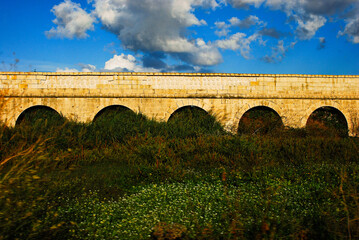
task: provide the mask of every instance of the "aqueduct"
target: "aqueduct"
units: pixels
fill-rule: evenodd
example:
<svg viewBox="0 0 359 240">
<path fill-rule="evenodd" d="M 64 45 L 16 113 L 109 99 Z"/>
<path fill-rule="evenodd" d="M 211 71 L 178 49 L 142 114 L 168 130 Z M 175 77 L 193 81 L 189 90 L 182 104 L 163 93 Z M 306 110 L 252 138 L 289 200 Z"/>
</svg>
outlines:
<svg viewBox="0 0 359 240">
<path fill-rule="evenodd" d="M 160 121 L 167 121 L 176 110 L 186 106 L 195 106 L 215 115 L 222 124 L 233 131 L 237 130 L 241 117 L 248 111 L 257 107 L 265 107 L 274 111 L 280 116 L 285 126 L 292 127 L 305 127 L 309 116 L 315 111 L 323 107 L 329 107 L 345 117 L 350 135 L 356 135 L 359 123 L 359 75 L 284 75 L 196 73 L 116 73 L 112 72 L 90 73 L 57 73 L 35 72 L 0 72 L 0 120 L 10 126 L 14 126 L 20 115 L 29 108 L 40 106 L 45 106 L 53 109 L 67 118 L 84 122 L 92 121 L 99 112 L 107 107 L 117 105 L 125 107 Z"/>
</svg>

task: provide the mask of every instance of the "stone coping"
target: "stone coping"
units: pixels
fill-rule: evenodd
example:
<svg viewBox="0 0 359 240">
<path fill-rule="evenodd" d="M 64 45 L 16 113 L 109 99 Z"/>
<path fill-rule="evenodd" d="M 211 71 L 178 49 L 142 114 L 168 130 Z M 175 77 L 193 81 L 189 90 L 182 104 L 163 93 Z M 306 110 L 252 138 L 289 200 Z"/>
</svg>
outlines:
<svg viewBox="0 0 359 240">
<path fill-rule="evenodd" d="M 198 77 L 196 76 L 209 77 L 295 77 L 316 78 L 320 77 L 331 78 L 343 77 L 348 78 L 359 78 L 359 75 L 321 75 L 299 74 L 257 74 L 235 73 L 176 73 L 168 72 L 164 73 L 150 72 L 0 72 L 0 75 L 35 75 L 58 76 L 179 76 Z"/>
</svg>

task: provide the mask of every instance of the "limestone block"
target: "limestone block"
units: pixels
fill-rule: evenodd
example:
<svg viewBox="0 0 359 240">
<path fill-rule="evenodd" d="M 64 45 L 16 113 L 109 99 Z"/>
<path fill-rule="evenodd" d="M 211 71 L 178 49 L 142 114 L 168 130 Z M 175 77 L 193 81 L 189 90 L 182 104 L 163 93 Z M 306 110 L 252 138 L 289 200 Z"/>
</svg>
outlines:
<svg viewBox="0 0 359 240">
<path fill-rule="evenodd" d="M 18 85 L 20 89 L 27 89 L 28 88 L 28 84 L 20 84 Z"/>
</svg>

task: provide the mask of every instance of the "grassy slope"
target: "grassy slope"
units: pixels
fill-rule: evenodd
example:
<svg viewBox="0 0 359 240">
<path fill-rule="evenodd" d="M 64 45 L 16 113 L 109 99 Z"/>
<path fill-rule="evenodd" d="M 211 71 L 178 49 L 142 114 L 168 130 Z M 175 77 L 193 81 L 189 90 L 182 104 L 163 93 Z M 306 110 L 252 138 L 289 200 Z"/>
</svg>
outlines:
<svg viewBox="0 0 359 240">
<path fill-rule="evenodd" d="M 359 206 L 358 201 L 359 179 L 359 141 L 353 138 L 326 138 L 309 136 L 304 130 L 279 131 L 265 136 L 243 135 L 239 136 L 226 133 L 213 117 L 204 116 L 196 112 L 184 113 L 188 118 L 185 122 L 179 114 L 168 123 L 159 123 L 128 111 L 120 114 L 110 113 L 101 117 L 93 124 L 82 124 L 66 121 L 55 116 L 45 118 L 25 119 L 22 125 L 12 129 L 0 127 L 0 239 L 149 239 L 234 239 L 273 238 L 326 239 L 359 238 Z"/>
</svg>

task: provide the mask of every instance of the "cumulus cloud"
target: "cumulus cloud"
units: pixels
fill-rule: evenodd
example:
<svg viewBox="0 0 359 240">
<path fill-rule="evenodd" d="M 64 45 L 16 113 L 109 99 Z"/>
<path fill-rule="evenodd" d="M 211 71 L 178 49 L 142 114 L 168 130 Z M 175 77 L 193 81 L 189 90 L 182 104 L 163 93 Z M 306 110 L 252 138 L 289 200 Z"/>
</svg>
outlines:
<svg viewBox="0 0 359 240">
<path fill-rule="evenodd" d="M 228 3 L 237 8 L 262 7 L 283 11 L 287 16 L 289 24 L 298 40 L 308 40 L 314 38 L 319 29 L 327 23 L 329 17 L 333 19 L 344 19 L 346 24 L 337 36 L 346 36 L 352 43 L 359 43 L 359 5 L 358 0 L 204 0 L 88 0 L 94 9 L 90 12 L 86 12 L 80 5 L 68 0 L 54 6 L 52 11 L 56 17 L 53 21 L 56 26 L 45 33 L 48 38 L 88 38 L 88 32 L 94 30 L 94 23 L 99 21 L 104 29 L 116 35 L 120 42 L 119 48 L 132 51 L 133 55 L 117 54 L 115 42 L 105 46 L 105 50 L 111 53 L 113 57 L 106 62 L 104 70 L 109 71 L 135 71 L 139 72 L 156 71 L 197 71 L 201 69 L 219 64 L 223 61 L 220 49 L 238 51 L 246 59 L 251 58 L 251 49 L 254 42 L 264 45 L 263 36 L 271 37 L 278 40 L 291 34 L 268 27 L 266 22 L 254 15 L 241 19 L 233 17 L 225 21 L 219 21 L 215 23 L 215 34 L 223 39 L 208 41 L 195 36 L 191 27 L 203 27 L 207 25 L 206 21 L 195 15 L 196 9 L 201 8 L 213 10 L 223 3 Z M 272 48 L 272 54 L 266 56 L 262 59 L 267 62 L 280 62 L 289 50 L 296 43 L 286 46 L 281 39 L 276 46 Z M 96 71 L 96 67 L 88 64 L 79 64 L 81 71 Z M 250 34 L 230 32 L 239 29 L 250 29 Z M 178 60 L 177 64 L 170 66 L 166 63 L 167 59 Z M 319 48 L 325 47 L 325 38 L 319 38 Z M 66 68 L 61 70 L 79 70 Z"/>
<path fill-rule="evenodd" d="M 277 46 L 273 47 L 272 49 L 272 53 L 271 55 L 267 55 L 262 58 L 263 61 L 269 63 L 274 63 L 281 62 L 285 56 L 288 51 L 295 46 L 296 42 L 293 42 L 286 46 L 285 47 L 284 42 L 283 40 L 279 40 Z"/>
<path fill-rule="evenodd" d="M 220 62 L 221 57 L 217 49 L 210 44 L 204 45 L 198 45 L 196 40 L 190 40 L 187 34 L 187 28 L 193 26 L 199 26 L 206 25 L 205 21 L 197 18 L 193 12 L 196 7 L 211 8 L 216 8 L 219 4 L 214 0 L 115 0 L 94 0 L 94 6 L 95 8 L 94 13 L 100 20 L 107 30 L 117 35 L 121 42 L 124 48 L 135 51 L 150 52 L 160 51 L 172 55 L 180 55 L 186 61 L 191 64 L 208 65 L 215 65 Z M 194 57 L 192 53 L 197 53 Z"/>
<path fill-rule="evenodd" d="M 105 67 L 104 70 L 109 71 L 131 72 L 157 72 L 158 70 L 151 68 L 142 67 L 142 64 L 139 63 L 133 55 L 130 54 L 126 55 L 122 53 L 121 55 L 115 55 L 109 60 L 105 63 Z"/>
<path fill-rule="evenodd" d="M 109 60 L 105 64 L 105 68 L 102 70 L 107 71 L 132 72 L 190 72 L 209 71 L 204 68 L 199 67 L 186 64 L 182 64 L 168 65 L 160 59 L 165 56 L 160 53 L 154 53 L 144 56 L 142 56 L 140 60 L 137 60 L 136 57 L 130 54 L 126 55 L 122 53 L 121 55 L 115 55 Z"/>
<path fill-rule="evenodd" d="M 253 6 L 258 7 L 266 0 L 229 0 L 230 4 L 232 4 L 234 7 L 239 8 L 245 7 L 249 5 L 255 5 Z"/>
<path fill-rule="evenodd" d="M 105 63 L 105 67 L 98 70 L 96 66 L 90 64 L 86 64 L 80 63 L 75 65 L 79 67 L 73 68 L 66 67 L 64 68 L 57 68 L 55 72 L 94 72 L 98 71 L 117 72 L 210 72 L 208 69 L 190 65 L 186 64 L 180 64 L 168 65 L 160 59 L 165 57 L 164 53 L 157 52 L 142 56 L 138 59 L 134 56 L 130 54 L 126 55 L 126 54 L 115 55 Z"/>
<path fill-rule="evenodd" d="M 182 61 L 193 64 L 193 65 L 206 66 L 211 66 L 216 65 L 222 62 L 223 61 L 222 56 L 216 46 L 210 42 L 206 43 L 201 39 L 197 39 L 195 43 L 195 48 L 190 52 L 185 52 L 176 54 Z"/>
<path fill-rule="evenodd" d="M 90 64 L 86 64 L 80 63 L 81 64 L 77 64 L 81 67 L 81 71 L 84 72 L 95 72 L 96 70 L 96 66 Z"/>
<path fill-rule="evenodd" d="M 230 25 L 225 23 L 226 22 L 221 21 L 219 22 L 215 22 L 216 31 L 215 32 L 216 35 L 221 37 L 223 36 L 227 36 L 230 31 L 230 29 L 229 31 Z"/>
<path fill-rule="evenodd" d="M 242 20 L 241 20 L 236 17 L 231 18 L 229 21 L 230 22 L 232 26 L 236 26 L 240 28 L 245 28 L 243 29 L 249 28 L 255 25 L 264 25 L 264 22 L 259 20 L 259 18 L 257 16 L 251 15 L 246 18 Z"/>
<path fill-rule="evenodd" d="M 205 43 L 200 39 L 193 39 L 188 33 L 188 27 L 195 26 L 203 26 L 207 24 L 205 20 L 197 18 L 194 13 L 196 8 L 201 8 L 216 9 L 220 4 L 215 0 L 93 0 L 88 2 L 93 4 L 94 10 L 89 14 L 78 5 L 70 0 L 65 0 L 64 2 L 53 7 L 52 11 L 57 18 L 53 21 L 57 26 L 46 32 L 47 37 L 71 38 L 85 38 L 88 36 L 87 31 L 94 29 L 94 22 L 98 20 L 102 23 L 104 29 L 115 34 L 121 42 L 122 48 L 138 52 L 148 53 L 155 52 L 163 52 L 169 55 L 179 58 L 189 64 L 207 66 L 216 65 L 222 61 L 222 57 L 216 46 L 209 43 Z"/>
<path fill-rule="evenodd" d="M 317 0 L 313 1 L 309 0 L 305 0 L 304 2 L 303 0 L 303 8 L 304 8 L 306 12 L 308 12 L 312 14 L 323 15 L 331 15 L 340 12 L 344 10 L 352 4 L 357 2 L 357 0 Z"/>
<path fill-rule="evenodd" d="M 326 22 L 326 18 L 319 16 L 310 14 L 305 22 L 303 19 L 297 16 L 295 17 L 297 21 L 298 25 L 297 29 L 296 30 L 297 36 L 302 40 L 306 40 L 310 39 L 315 35 L 319 28 L 321 28 Z"/>
<path fill-rule="evenodd" d="M 354 17 L 347 20 L 347 22 L 346 26 L 344 30 L 339 32 L 338 35 L 340 36 L 347 35 L 347 36 L 349 40 L 350 41 L 356 44 L 358 44 L 359 42 L 359 13 L 358 15 Z"/>
<path fill-rule="evenodd" d="M 297 36 L 300 40 L 308 40 L 312 38 L 316 33 L 326 22 L 326 18 L 322 16 L 314 14 L 308 11 L 305 11 L 304 7 L 306 0 L 294 0 L 290 1 L 278 0 L 267 0 L 266 5 L 271 7 L 277 9 L 284 11 L 290 18 L 294 19 L 297 24 L 297 27 L 295 32 Z M 320 1 L 322 0 L 317 0 Z"/>
<path fill-rule="evenodd" d="M 246 18 L 242 20 L 237 18 L 238 17 L 232 17 L 232 18 L 228 20 L 228 25 L 226 22 L 220 21 L 215 22 L 215 26 L 217 30 L 215 32 L 216 35 L 221 37 L 222 36 L 227 36 L 230 31 L 231 31 L 230 28 L 237 27 L 244 29 L 246 29 L 256 25 L 262 27 L 266 25 L 266 23 L 260 20 L 257 16 L 251 15 Z"/>
<path fill-rule="evenodd" d="M 347 8 L 357 3 L 357 0 L 299 0 L 266 0 L 265 5 L 275 9 L 283 10 L 289 15 L 291 12 L 297 14 L 304 14 L 302 15 L 311 14 L 323 16 L 328 16 L 343 12 Z"/>
<path fill-rule="evenodd" d="M 254 34 L 248 37 L 245 33 L 240 32 L 235 34 L 226 39 L 220 40 L 219 39 L 216 43 L 219 48 L 224 49 L 229 49 L 235 51 L 239 50 L 241 54 L 245 59 L 249 59 L 250 55 L 251 47 L 250 48 L 251 43 L 257 40 L 260 40 L 260 36 L 258 34 Z"/>
<path fill-rule="evenodd" d="M 80 4 L 75 3 L 70 0 L 65 0 L 64 2 L 54 6 L 51 11 L 53 12 L 56 17 L 52 22 L 58 26 L 56 28 L 52 27 L 50 30 L 45 32 L 46 36 L 49 38 L 67 38 L 71 39 L 76 38 L 84 38 L 88 37 L 87 31 L 94 30 L 94 25 L 93 25 L 96 20 L 92 15 L 88 13 L 80 7 Z"/>
<path fill-rule="evenodd" d="M 337 14 L 344 18 L 345 11 L 351 10 L 351 14 L 353 14 L 357 17 L 346 18 L 347 24 L 344 31 L 338 33 L 340 36 L 345 35 L 354 43 L 358 41 L 358 34 L 356 34 L 357 28 L 356 26 L 359 13 L 359 5 L 357 0 L 284 0 L 227 0 L 233 7 L 242 8 L 251 5 L 258 8 L 263 5 L 272 8 L 270 9 L 280 10 L 286 13 L 289 18 L 294 19 L 297 25 L 295 33 L 300 40 L 307 40 L 313 38 L 320 27 L 321 28 L 327 21 L 327 17 Z"/>
<path fill-rule="evenodd" d="M 257 33 L 264 36 L 267 36 L 278 39 L 282 37 L 288 36 L 291 34 L 289 33 L 282 32 L 274 28 L 266 28 L 266 27 L 262 29 Z"/>
</svg>

